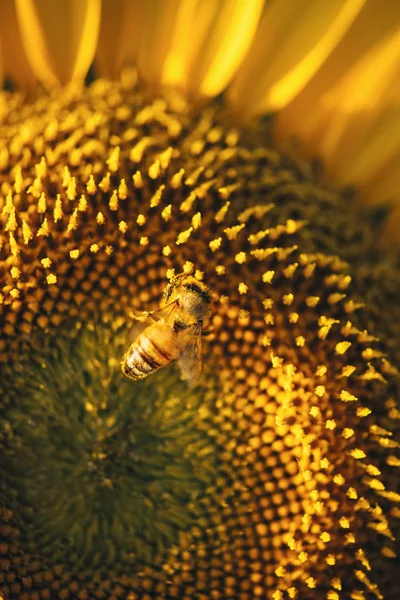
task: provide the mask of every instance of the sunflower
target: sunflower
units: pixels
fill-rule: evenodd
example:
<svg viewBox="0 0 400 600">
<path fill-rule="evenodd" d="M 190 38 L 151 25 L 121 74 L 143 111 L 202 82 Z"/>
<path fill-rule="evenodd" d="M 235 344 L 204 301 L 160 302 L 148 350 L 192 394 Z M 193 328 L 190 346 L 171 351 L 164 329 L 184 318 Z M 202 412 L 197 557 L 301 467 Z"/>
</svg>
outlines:
<svg viewBox="0 0 400 600">
<path fill-rule="evenodd" d="M 399 69 L 399 10 L 398 3 L 261 1 L 70 1 L 8 0 L 1 3 L 0 38 L 6 86 L 0 97 L 0 282 L 1 493 L 0 594 L 4 600 L 85 599 L 283 600 L 287 598 L 340 600 L 395 599 L 400 593 L 396 565 L 399 527 L 398 488 L 399 354 L 398 253 L 383 243 L 396 233 L 396 196 L 400 177 L 394 168 L 399 149 L 395 79 Z M 136 382 L 124 376 L 120 366 L 137 310 L 157 311 L 166 286 L 185 274 L 209 289 L 211 301 L 202 341 L 203 375 L 191 389 L 174 362 Z"/>
</svg>

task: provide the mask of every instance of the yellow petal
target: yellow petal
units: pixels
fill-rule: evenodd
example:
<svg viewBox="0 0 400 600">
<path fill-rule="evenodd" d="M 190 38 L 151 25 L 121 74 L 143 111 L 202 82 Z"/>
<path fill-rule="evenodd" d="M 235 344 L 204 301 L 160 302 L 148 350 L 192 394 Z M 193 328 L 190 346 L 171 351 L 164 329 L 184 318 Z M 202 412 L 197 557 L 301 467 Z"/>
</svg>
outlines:
<svg viewBox="0 0 400 600">
<path fill-rule="evenodd" d="M 3 82 L 3 63 L 2 52 L 1 37 L 0 40 L 0 87 L 2 86 Z"/>
<path fill-rule="evenodd" d="M 26 56 L 23 46 L 17 21 L 15 4 L 14 0 L 1 0 L 0 5 L 0 43 L 3 66 L 6 76 L 12 81 L 25 88 L 30 88 L 36 84 L 36 80 Z"/>
<path fill-rule="evenodd" d="M 26 54 L 38 79 L 46 85 L 64 84 L 73 80 L 80 80 L 84 78 L 93 60 L 99 32 L 101 5 L 99 0 L 16 0 L 16 5 L 19 24 Z"/>
<path fill-rule="evenodd" d="M 397 155 L 400 150 L 400 106 L 387 108 L 381 112 L 371 125 L 352 137 L 351 121 L 347 126 L 346 131 L 343 136 L 342 157 L 338 149 L 336 160 L 332 167 L 337 178 L 341 181 L 359 185 L 367 182 L 379 174 L 390 161 L 392 157 Z M 352 138 L 352 143 L 346 146 L 346 142 L 350 142 Z"/>
<path fill-rule="evenodd" d="M 386 225 L 384 229 L 384 232 L 381 238 L 383 245 L 391 247 L 394 243 L 398 249 L 400 242 L 400 202 L 394 209 L 390 216 Z M 400 190 L 400 186 L 397 189 L 397 198 L 399 198 Z"/>
<path fill-rule="evenodd" d="M 153 85 L 161 83 L 163 66 L 171 46 L 173 33 L 177 15 L 181 5 L 181 0 L 143 0 L 139 2 L 140 17 L 137 56 L 137 66 L 142 79 Z"/>
<path fill-rule="evenodd" d="M 133 0 L 102 0 L 102 14 L 99 38 L 96 54 L 96 71 L 99 75 L 111 78 L 118 78 L 123 66 L 133 62 L 136 57 L 140 32 L 143 25 L 141 18 L 141 7 L 140 3 Z"/>
<path fill-rule="evenodd" d="M 346 34 L 316 74 L 292 102 L 280 112 L 277 118 L 277 133 L 282 136 L 295 134 L 301 138 L 304 145 L 311 151 L 315 152 L 326 132 L 326 125 L 328 121 L 328 98 L 331 91 L 337 89 L 346 78 L 351 83 L 353 74 L 365 60 L 366 55 L 372 57 L 393 35 L 400 22 L 400 2 L 382 2 L 378 0 L 369 0 L 364 6 L 357 18 Z M 368 101 L 367 91 L 361 76 L 357 84 L 356 95 L 359 103 L 362 96 Z M 368 60 L 364 72 L 368 70 Z M 378 71 L 383 66 L 379 64 Z M 339 97 L 340 102 L 345 99 Z M 331 104 L 336 101 L 332 99 Z"/>
<path fill-rule="evenodd" d="M 171 38 L 171 43 L 162 70 L 162 82 L 167 85 L 186 87 L 188 65 L 195 46 L 195 41 L 197 37 L 203 35 L 204 24 L 199 19 L 198 10 L 199 0 L 182 0 L 179 8 L 177 12 Z M 196 28 L 193 29 L 193 22 L 196 22 Z M 203 6 L 207 6 L 205 2 Z"/>
<path fill-rule="evenodd" d="M 165 83 L 183 84 L 191 93 L 206 96 L 215 96 L 223 90 L 236 72 L 252 41 L 262 12 L 263 0 L 252 0 L 252 2 L 244 2 L 240 0 L 223 0 L 218 2 L 189 0 L 183 3 L 177 19 L 172 46 L 165 67 L 163 77 Z"/>
<path fill-rule="evenodd" d="M 310 0 L 306 3 L 295 0 L 273 0 L 266 6 L 262 20 L 254 42 L 241 68 L 230 89 L 229 96 L 231 103 L 242 113 L 251 114 L 280 109 L 290 102 L 315 73 L 341 39 L 356 17 L 364 4 L 365 0 L 338 0 L 334 2 L 322 2 L 318 0 Z"/>
<path fill-rule="evenodd" d="M 375 48 L 349 70 L 346 76 L 321 99 L 321 125 L 320 129 L 324 128 L 323 134 L 318 133 L 318 141 L 319 153 L 331 164 L 331 171 L 343 176 L 345 180 L 352 176 L 350 163 L 359 151 L 365 152 L 365 133 L 376 121 L 376 116 L 381 104 L 385 98 L 385 93 L 396 80 L 399 72 L 400 58 L 400 26 L 398 31 L 388 40 L 383 41 L 378 48 Z M 391 137 L 393 138 L 397 132 L 393 131 Z"/>
<path fill-rule="evenodd" d="M 394 153 L 390 160 L 388 160 L 384 167 L 377 172 L 367 183 L 362 185 L 359 198 L 360 204 L 377 205 L 383 204 L 390 207 L 397 205 L 400 210 L 400 171 L 399 167 L 400 161 L 400 151 L 396 154 Z"/>
</svg>

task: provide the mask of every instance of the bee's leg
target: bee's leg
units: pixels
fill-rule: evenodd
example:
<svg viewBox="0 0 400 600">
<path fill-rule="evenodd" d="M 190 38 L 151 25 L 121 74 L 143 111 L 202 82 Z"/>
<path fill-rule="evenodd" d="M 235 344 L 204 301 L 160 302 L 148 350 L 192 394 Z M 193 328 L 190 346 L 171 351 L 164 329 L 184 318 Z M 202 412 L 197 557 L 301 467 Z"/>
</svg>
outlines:
<svg viewBox="0 0 400 600">
<path fill-rule="evenodd" d="M 178 298 L 174 300 L 167 304 L 162 306 L 162 308 L 163 310 L 171 306 L 174 308 L 176 307 L 179 308 L 180 304 L 180 302 Z"/>
</svg>

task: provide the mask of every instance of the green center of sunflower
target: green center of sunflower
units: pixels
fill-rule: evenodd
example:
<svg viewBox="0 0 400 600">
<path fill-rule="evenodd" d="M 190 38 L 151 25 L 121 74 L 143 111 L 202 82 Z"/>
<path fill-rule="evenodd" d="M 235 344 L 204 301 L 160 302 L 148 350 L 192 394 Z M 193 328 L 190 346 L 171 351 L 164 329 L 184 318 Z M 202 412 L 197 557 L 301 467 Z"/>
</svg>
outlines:
<svg viewBox="0 0 400 600">
<path fill-rule="evenodd" d="M 116 559 L 149 562 L 153 556 L 177 541 L 178 537 L 192 526 L 196 516 L 196 498 L 204 493 L 215 471 L 216 449 L 210 442 L 205 417 L 215 401 L 215 393 L 197 388 L 189 394 L 186 384 L 180 381 L 178 371 L 171 367 L 159 372 L 143 382 L 131 382 L 121 374 L 120 363 L 128 327 L 126 321 L 110 317 L 91 323 L 71 323 L 69 331 L 61 329 L 56 336 L 34 338 L 23 348 L 17 362 L 2 371 L 2 381 L 8 381 L 5 419 L 12 423 L 12 432 L 6 439 L 6 495 L 20 525 L 22 547 L 26 550 L 38 550 L 53 560 L 54 543 L 57 547 L 58 558 L 76 565 L 83 562 L 107 564 Z"/>
</svg>

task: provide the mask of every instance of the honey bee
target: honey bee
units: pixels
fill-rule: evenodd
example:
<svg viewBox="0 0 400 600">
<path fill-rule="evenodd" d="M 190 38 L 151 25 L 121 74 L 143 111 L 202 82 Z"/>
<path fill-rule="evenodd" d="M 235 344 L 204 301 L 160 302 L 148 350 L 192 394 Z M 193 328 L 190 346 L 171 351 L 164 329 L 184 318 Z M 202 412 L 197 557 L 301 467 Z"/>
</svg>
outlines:
<svg viewBox="0 0 400 600">
<path fill-rule="evenodd" d="M 166 287 L 164 291 L 159 310 L 153 311 L 135 311 L 132 315 L 138 323 L 135 328 L 135 338 L 124 355 L 121 364 L 122 372 L 128 377 L 134 380 L 142 379 L 162 368 L 167 366 L 177 361 L 184 379 L 192 386 L 198 382 L 202 369 L 202 334 L 203 322 L 208 313 L 211 296 L 209 289 L 206 285 L 191 275 L 183 273 L 174 277 Z"/>
</svg>

